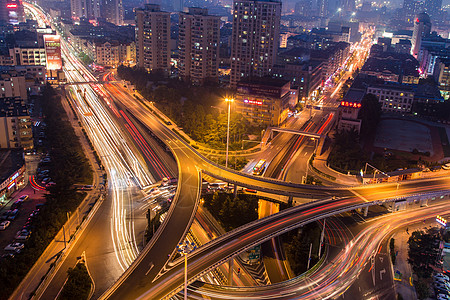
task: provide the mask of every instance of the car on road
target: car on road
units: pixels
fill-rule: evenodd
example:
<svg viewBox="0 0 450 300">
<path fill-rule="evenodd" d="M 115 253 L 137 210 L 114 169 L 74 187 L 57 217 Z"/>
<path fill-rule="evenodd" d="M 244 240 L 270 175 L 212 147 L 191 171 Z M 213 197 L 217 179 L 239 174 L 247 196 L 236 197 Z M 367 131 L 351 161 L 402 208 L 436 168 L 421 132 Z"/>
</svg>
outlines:
<svg viewBox="0 0 450 300">
<path fill-rule="evenodd" d="M 0 223 L 0 230 L 4 230 L 10 225 L 10 221 L 4 221 Z"/>
<path fill-rule="evenodd" d="M 24 244 L 22 243 L 15 242 L 15 243 L 8 244 L 4 249 L 4 250 L 9 251 L 16 251 L 16 253 L 19 249 L 19 251 L 23 249 L 24 248 Z"/>
</svg>

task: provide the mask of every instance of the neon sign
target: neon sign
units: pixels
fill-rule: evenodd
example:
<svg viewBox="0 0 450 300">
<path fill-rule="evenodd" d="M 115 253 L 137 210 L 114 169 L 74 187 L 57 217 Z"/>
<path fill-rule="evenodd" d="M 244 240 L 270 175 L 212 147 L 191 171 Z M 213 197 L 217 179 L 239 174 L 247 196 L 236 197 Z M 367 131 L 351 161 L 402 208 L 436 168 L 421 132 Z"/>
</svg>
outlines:
<svg viewBox="0 0 450 300">
<path fill-rule="evenodd" d="M 351 102 L 346 101 L 342 101 L 341 104 L 341 106 L 350 107 L 357 108 L 361 108 L 361 103 Z"/>
<path fill-rule="evenodd" d="M 13 3 L 9 4 L 7 4 L 6 7 L 9 8 L 17 8 L 17 4 Z"/>
<path fill-rule="evenodd" d="M 254 105 L 263 105 L 263 101 L 259 100 L 254 100 L 244 99 L 244 103 Z"/>
</svg>

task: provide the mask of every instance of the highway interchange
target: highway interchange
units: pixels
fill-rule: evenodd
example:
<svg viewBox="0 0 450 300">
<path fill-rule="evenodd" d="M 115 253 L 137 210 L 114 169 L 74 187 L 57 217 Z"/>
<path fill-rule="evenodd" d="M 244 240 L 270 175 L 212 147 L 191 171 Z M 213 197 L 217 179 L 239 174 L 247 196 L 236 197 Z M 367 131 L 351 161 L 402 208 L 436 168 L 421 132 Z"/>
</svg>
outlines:
<svg viewBox="0 0 450 300">
<path fill-rule="evenodd" d="M 201 247 L 189 255 L 189 279 L 191 283 L 242 251 L 291 229 L 324 217 L 365 205 L 369 202 L 417 194 L 447 190 L 450 180 L 445 178 L 406 182 L 399 187 L 395 184 L 389 184 L 360 187 L 315 187 L 273 179 L 256 177 L 227 169 L 208 160 L 187 144 L 153 114 L 148 107 L 131 95 L 119 83 L 78 85 L 68 91 L 69 98 L 102 160 L 108 173 L 109 195 L 102 211 L 103 216 L 93 221 L 93 227 L 79 240 L 78 251 L 82 251 L 84 247 L 92 249 L 86 253 L 88 262 L 102 262 L 91 269 L 114 271 L 109 275 L 109 282 L 117 280 L 110 290 L 102 295 L 101 299 L 160 299 L 174 295 L 180 290 L 183 283 L 182 262 L 176 255 L 175 246 L 184 239 L 193 221 L 199 202 L 202 173 L 239 186 L 284 196 L 302 198 L 311 197 L 323 199 L 297 206 L 254 222 L 220 237 Z M 170 148 L 177 162 L 178 176 L 178 188 L 165 220 L 148 245 L 140 252 L 137 246 L 133 210 L 137 200 L 146 195 L 139 190 L 164 177 L 172 177 L 173 173 L 158 160 L 153 157 L 154 153 L 139 135 L 144 133 L 139 130 L 142 126 L 154 133 Z M 348 273 L 351 279 L 367 261 L 379 242 L 379 238 L 370 240 L 371 236 L 383 236 L 396 226 L 392 224 L 384 229 L 384 235 L 369 232 L 349 243 L 354 247 L 339 260 L 341 268 L 347 267 L 361 248 L 366 251 L 358 255 L 361 259 Z M 97 81 L 75 57 L 69 46 L 63 43 L 66 75 L 70 82 Z M 337 280 L 335 275 L 338 269 L 328 266 L 327 276 L 317 278 L 317 285 L 333 280 L 333 285 L 328 284 L 322 289 L 313 289 L 323 297 L 334 296 L 346 290 L 352 281 Z M 306 292 L 310 286 L 297 283 L 290 288 L 282 287 L 288 293 L 294 293 L 307 299 L 318 295 Z M 246 290 L 237 288 L 222 294 L 235 296 L 246 295 Z M 272 293 L 268 289 L 252 289 L 255 299 L 262 299 L 261 293 Z M 55 289 L 48 289 L 41 298 L 46 299 L 54 297 Z M 419 219 L 436 209 L 432 208 L 415 213 Z M 105 253 L 105 249 L 109 249 L 108 258 L 95 259 L 96 253 Z M 221 297 L 216 288 L 206 288 L 209 294 Z M 53 280 L 60 281 L 63 276 L 56 275 Z M 37 10 L 35 14 L 38 19 L 43 17 Z M 285 298 L 289 299 L 294 294 L 286 294 Z M 67 265 L 73 264 L 73 260 L 68 259 Z M 80 254 L 74 251 L 73 258 Z M 61 268 L 60 275 L 66 271 Z"/>
</svg>

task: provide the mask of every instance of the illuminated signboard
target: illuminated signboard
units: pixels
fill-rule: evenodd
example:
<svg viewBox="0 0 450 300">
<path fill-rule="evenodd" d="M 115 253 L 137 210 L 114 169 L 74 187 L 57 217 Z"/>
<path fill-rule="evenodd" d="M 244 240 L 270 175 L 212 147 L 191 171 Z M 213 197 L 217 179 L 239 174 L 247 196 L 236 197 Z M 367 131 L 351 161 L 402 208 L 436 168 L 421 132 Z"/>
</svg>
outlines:
<svg viewBox="0 0 450 300">
<path fill-rule="evenodd" d="M 244 103 L 254 105 L 263 105 L 263 101 L 259 100 L 254 100 L 244 99 Z"/>
<path fill-rule="evenodd" d="M 436 218 L 436 221 L 440 224 L 444 226 L 448 225 L 447 224 L 447 220 L 444 218 L 438 215 Z"/>
<path fill-rule="evenodd" d="M 19 175 L 19 172 L 17 172 L 12 176 L 10 177 L 10 181 L 12 181 L 16 179 Z"/>
<path fill-rule="evenodd" d="M 9 8 L 17 8 L 18 6 L 18 5 L 14 3 L 9 3 L 11 4 L 7 4 L 6 7 Z"/>
<path fill-rule="evenodd" d="M 61 43 L 60 36 L 58 35 L 43 35 L 46 53 L 47 69 L 48 70 L 58 70 L 62 69 L 61 48 Z"/>
<path fill-rule="evenodd" d="M 361 103 L 352 102 L 342 101 L 341 104 L 341 106 L 347 107 L 360 108 L 361 108 Z"/>
</svg>

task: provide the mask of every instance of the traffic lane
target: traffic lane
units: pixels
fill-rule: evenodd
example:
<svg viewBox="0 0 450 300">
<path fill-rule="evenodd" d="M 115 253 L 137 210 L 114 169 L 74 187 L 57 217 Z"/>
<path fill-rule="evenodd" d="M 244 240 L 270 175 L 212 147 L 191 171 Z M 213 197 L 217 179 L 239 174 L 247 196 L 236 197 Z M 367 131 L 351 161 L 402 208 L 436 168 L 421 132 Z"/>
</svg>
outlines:
<svg viewBox="0 0 450 300">
<path fill-rule="evenodd" d="M 256 223 L 252 223 L 246 227 L 240 229 L 239 237 L 233 234 L 229 234 L 221 237 L 191 253 L 188 257 L 188 277 L 192 277 L 203 273 L 207 269 L 218 264 L 223 258 L 239 252 L 246 248 L 248 244 L 258 241 L 263 241 L 270 235 L 292 226 L 301 226 L 301 222 L 306 222 L 318 215 L 329 213 L 355 203 L 358 199 L 342 199 L 329 203 L 310 203 L 299 209 L 299 206 L 291 209 L 289 213 L 282 213 L 274 215 L 269 218 L 263 219 Z M 179 259 L 173 263 L 173 267 L 160 277 L 158 281 L 148 287 L 148 291 L 139 297 L 141 299 L 161 299 L 165 297 L 172 291 L 182 286 L 183 280 L 183 260 Z"/>
<path fill-rule="evenodd" d="M 402 181 L 397 185 L 396 183 L 388 184 L 366 185 L 368 186 L 356 187 L 351 189 L 364 197 L 368 200 L 374 200 L 388 198 L 398 197 L 402 197 L 408 195 L 437 191 L 444 190 L 448 190 L 450 186 L 450 178 L 441 178 L 434 178 L 423 180 L 416 180 Z"/>
<path fill-rule="evenodd" d="M 227 287 L 226 291 L 220 287 L 202 284 L 197 282 L 194 287 L 196 291 L 200 286 L 200 290 L 195 292 L 196 297 L 192 299 L 202 299 L 202 293 L 212 299 L 250 299 L 271 299 L 275 297 L 279 299 L 317 299 L 325 297 L 338 296 L 342 292 L 359 276 L 364 276 L 359 273 L 367 267 L 366 262 L 370 265 L 370 256 L 378 257 L 378 262 L 374 260 L 379 277 L 379 282 L 386 286 L 392 279 L 392 272 L 389 276 L 387 269 L 390 265 L 390 259 L 386 252 L 381 251 L 377 254 L 380 245 L 388 234 L 399 227 L 418 222 L 424 218 L 432 217 L 437 213 L 450 213 L 450 209 L 445 201 L 441 201 L 426 209 L 420 208 L 413 211 L 403 211 L 381 218 L 373 219 L 370 226 L 363 228 L 345 248 L 345 252 L 339 251 L 340 258 L 331 256 L 327 259 L 327 263 L 309 277 L 304 279 L 300 277 L 278 285 L 273 285 L 255 288 L 243 288 Z M 391 291 L 378 291 L 379 295 L 390 295 Z M 375 270 L 369 266 L 367 270 Z M 387 240 L 386 244 L 385 249 L 387 249 Z M 383 258 L 379 259 L 381 254 Z M 352 272 L 348 271 L 353 268 Z"/>
<path fill-rule="evenodd" d="M 102 296 L 102 298 L 115 299 L 135 299 L 144 293 L 161 271 L 164 275 L 169 259 L 179 241 L 184 237 L 188 230 L 193 219 L 197 204 L 198 194 L 201 189 L 201 176 L 192 164 L 190 159 L 185 157 L 176 150 L 174 150 L 178 163 L 184 165 L 184 168 L 180 168 L 179 185 L 175 196 L 165 221 L 159 228 L 150 242 L 126 272 L 124 277 L 118 281 L 116 286 L 108 293 Z M 167 220 L 175 220 L 170 222 Z"/>
<path fill-rule="evenodd" d="M 374 257 L 365 266 L 355 281 L 347 291 L 338 298 L 343 300 L 348 299 L 396 299 L 396 293 L 393 284 L 393 277 L 389 254 L 388 251 L 388 239 L 384 239 L 381 246 Z"/>
<path fill-rule="evenodd" d="M 91 274 L 95 284 L 95 295 L 100 290 L 104 290 L 114 283 L 123 271 L 117 264 L 117 259 L 115 253 L 110 230 L 110 213 L 112 206 L 111 195 L 100 206 L 97 212 L 89 223 L 82 235 L 76 240 L 74 246 L 68 254 L 65 260 L 49 283 L 47 288 L 39 299 L 55 299 L 58 293 L 62 287 L 67 277 L 67 272 L 70 267 L 74 267 L 78 257 L 85 251 Z"/>
</svg>

